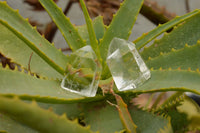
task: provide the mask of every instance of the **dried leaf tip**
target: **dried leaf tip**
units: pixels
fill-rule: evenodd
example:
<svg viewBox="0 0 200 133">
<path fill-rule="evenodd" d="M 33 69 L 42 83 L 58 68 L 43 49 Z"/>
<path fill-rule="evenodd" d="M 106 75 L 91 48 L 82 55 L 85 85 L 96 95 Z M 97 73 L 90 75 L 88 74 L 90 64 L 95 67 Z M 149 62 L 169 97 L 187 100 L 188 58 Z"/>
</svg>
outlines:
<svg viewBox="0 0 200 133">
<path fill-rule="evenodd" d="M 191 67 L 190 68 L 189 66 L 188 71 L 191 71 Z"/>
</svg>

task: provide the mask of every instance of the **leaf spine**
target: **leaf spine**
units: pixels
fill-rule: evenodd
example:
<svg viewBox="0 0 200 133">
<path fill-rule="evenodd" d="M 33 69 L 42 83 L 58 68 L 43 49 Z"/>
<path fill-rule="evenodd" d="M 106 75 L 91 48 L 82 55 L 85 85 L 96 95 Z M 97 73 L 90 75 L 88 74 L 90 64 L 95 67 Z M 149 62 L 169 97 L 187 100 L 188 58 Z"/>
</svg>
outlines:
<svg viewBox="0 0 200 133">
<path fill-rule="evenodd" d="M 188 71 L 191 71 L 191 67 L 190 68 L 189 66 Z"/>
<path fill-rule="evenodd" d="M 170 50 L 173 52 L 177 51 L 173 48 Z"/>
</svg>

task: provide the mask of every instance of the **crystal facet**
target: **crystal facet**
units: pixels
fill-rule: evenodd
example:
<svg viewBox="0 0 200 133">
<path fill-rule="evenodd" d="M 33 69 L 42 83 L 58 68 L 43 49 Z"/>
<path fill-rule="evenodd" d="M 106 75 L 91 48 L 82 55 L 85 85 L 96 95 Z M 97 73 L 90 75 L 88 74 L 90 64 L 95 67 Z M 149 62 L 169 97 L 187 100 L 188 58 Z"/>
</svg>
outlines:
<svg viewBox="0 0 200 133">
<path fill-rule="evenodd" d="M 109 48 L 107 59 L 107 63 L 113 77 L 115 83 L 119 91 L 123 91 L 133 89 L 144 83 L 145 81 L 149 79 L 151 75 L 149 70 L 139 54 L 135 47 L 135 44 L 132 43 L 123 39 L 118 38 L 114 38 L 111 42 Z"/>
<path fill-rule="evenodd" d="M 67 73 L 63 80 L 62 81 L 61 86 L 62 88 L 71 92 L 78 93 L 78 94 L 90 97 L 92 97 L 96 95 L 96 92 L 98 88 L 98 84 L 100 79 L 101 74 L 101 70 L 102 68 L 100 63 L 99 63 L 97 58 L 94 52 L 90 46 L 88 45 L 78 50 L 71 54 L 69 58 L 70 62 L 67 67 Z"/>
</svg>

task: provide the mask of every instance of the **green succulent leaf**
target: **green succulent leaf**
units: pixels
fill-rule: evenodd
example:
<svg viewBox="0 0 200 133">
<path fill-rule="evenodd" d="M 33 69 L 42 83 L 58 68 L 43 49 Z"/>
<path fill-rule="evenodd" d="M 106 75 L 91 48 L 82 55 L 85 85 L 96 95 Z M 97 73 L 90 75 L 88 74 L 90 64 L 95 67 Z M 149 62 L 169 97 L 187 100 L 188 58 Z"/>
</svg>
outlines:
<svg viewBox="0 0 200 133">
<path fill-rule="evenodd" d="M 141 49 L 143 47 L 149 42 L 154 39 L 161 34 L 166 31 L 170 29 L 171 28 L 172 28 L 180 23 L 185 21 L 190 18 L 198 14 L 199 14 L 200 10 L 194 10 L 194 11 L 179 17 L 177 17 L 170 21 L 164 24 L 160 25 L 151 31 L 147 33 L 145 33 L 140 37 L 134 41 L 132 41 L 136 44 L 136 48 L 138 49 Z"/>
<path fill-rule="evenodd" d="M 185 97 L 184 101 L 183 101 L 182 105 L 177 107 L 178 112 L 187 114 L 188 125 L 188 129 L 191 130 L 198 130 L 196 129 L 200 130 L 200 120 L 199 122 L 200 116 L 200 108 L 198 104 L 190 98 L 189 97 Z"/>
<path fill-rule="evenodd" d="M 96 37 L 94 29 L 91 18 L 90 17 L 85 4 L 83 0 L 80 0 L 80 2 L 84 15 L 86 23 L 89 36 L 90 42 L 90 44 L 94 52 L 96 53 L 97 57 L 100 61 L 101 63 L 101 56 L 100 54 L 98 42 Z"/>
<path fill-rule="evenodd" d="M 141 55 L 145 61 L 146 60 L 150 57 L 153 58 L 159 56 L 161 52 L 163 53 L 167 53 L 171 51 L 172 48 L 176 50 L 183 48 L 186 45 L 184 44 L 193 45 L 197 43 L 197 42 L 200 38 L 200 22 L 199 24 L 200 18 L 200 14 L 197 14 L 195 15 L 189 19 L 188 19 L 183 23 L 179 25 L 174 30 L 169 33 L 165 33 L 164 37 L 159 40 L 157 40 L 150 46 L 144 49 L 141 54 Z M 176 58 L 175 56 L 174 58 Z"/>
<path fill-rule="evenodd" d="M 124 131 L 123 126 L 120 120 L 118 110 L 114 107 L 110 106 L 108 103 L 101 101 L 102 102 L 98 102 L 89 104 L 86 105 L 84 111 L 85 115 L 85 121 L 86 125 L 91 125 L 91 130 L 94 131 L 98 131 L 101 133 L 105 133 L 120 132 Z M 136 128 L 138 133 L 153 133 L 157 132 L 161 129 L 164 129 L 164 127 L 168 127 L 170 130 L 170 121 L 167 119 L 160 116 L 157 116 L 151 113 L 143 111 L 139 109 L 132 105 L 128 106 L 128 109 L 132 118 L 134 122 L 137 126 L 137 128 Z"/>
<path fill-rule="evenodd" d="M 200 69 L 200 41 L 198 41 L 196 45 L 188 46 L 187 44 L 184 48 L 177 50 L 172 49 L 172 51 L 168 53 L 162 54 L 161 55 L 154 58 L 150 58 L 146 63 L 149 68 L 153 67 L 155 69 L 159 69 L 160 67 L 164 69 L 170 68 L 175 69 L 179 68 L 180 69 L 186 69 L 190 68 L 192 70 Z"/>
<path fill-rule="evenodd" d="M 184 92 L 177 92 L 175 93 L 168 98 L 156 109 L 155 108 L 155 112 L 164 113 L 166 113 L 171 110 L 175 109 L 176 107 L 180 105 L 183 100 L 185 96 Z"/>
<path fill-rule="evenodd" d="M 103 19 L 102 16 L 100 16 L 96 17 L 93 21 L 93 26 L 96 37 L 98 41 L 99 43 L 101 38 L 102 39 L 105 32 L 105 27 L 103 23 Z M 81 37 L 85 40 L 86 40 L 87 45 L 90 45 L 90 41 L 88 32 L 87 27 L 87 25 L 83 25 L 81 26 L 77 26 L 78 31 Z"/>
<path fill-rule="evenodd" d="M 83 40 L 79 34 L 77 29 L 73 25 L 70 21 L 69 18 L 67 18 L 59 7 L 57 7 L 53 0 L 40 0 L 40 2 L 44 8 L 45 8 L 49 15 L 58 27 L 66 41 L 72 50 L 74 51 L 86 45 L 85 41 Z"/>
<path fill-rule="evenodd" d="M 28 22 L 28 21 L 22 18 L 17 11 L 15 11 L 9 7 L 7 5 L 5 2 L 0 2 L 0 29 L 1 27 L 0 34 L 0 49 L 1 53 L 7 57 L 12 59 L 15 62 L 20 64 L 27 69 L 31 54 L 33 53 L 30 66 L 31 66 L 31 71 L 38 74 L 46 77 L 55 78 L 61 78 L 64 73 L 64 69 L 65 69 L 67 61 L 67 57 L 64 55 L 53 46 L 38 33 L 35 28 L 32 27 Z"/>
<path fill-rule="evenodd" d="M 39 132 L 28 127 L 23 125 L 7 116 L 5 113 L 0 113 L 0 133 L 37 133 Z"/>
<path fill-rule="evenodd" d="M 187 127 L 189 123 L 188 119 L 187 118 L 187 114 L 185 113 L 181 113 L 179 112 L 175 109 L 169 109 L 166 115 L 168 115 L 171 119 L 171 124 L 174 132 L 181 133 L 186 132 L 188 130 Z"/>
<path fill-rule="evenodd" d="M 150 92 L 170 91 L 181 91 L 185 92 L 187 91 L 192 92 L 198 94 L 200 94 L 200 88 L 199 84 L 200 78 L 200 73 L 198 72 L 187 70 L 174 70 L 168 69 L 170 70 L 152 70 L 151 73 L 151 78 L 142 85 L 140 86 L 136 89 L 131 91 L 127 91 L 127 94 L 133 94 L 135 97 L 135 93 L 138 94 Z M 126 94 L 126 90 L 125 92 L 117 92 L 121 94 Z"/>
<path fill-rule="evenodd" d="M 6 98 L 1 96 L 0 99 L 0 111 L 6 113 L 6 115 L 7 115 L 13 119 L 14 119 L 19 122 L 40 132 L 57 133 L 61 133 L 66 132 L 75 133 L 80 132 L 85 133 L 89 133 L 91 132 L 89 128 L 90 127 L 84 127 L 80 125 L 79 125 L 77 120 L 71 121 L 67 118 L 65 114 L 64 114 L 60 116 L 54 113 L 49 110 L 45 110 L 39 107 L 36 103 L 37 102 L 33 102 L 30 104 L 25 103 L 18 98 L 17 97 L 10 99 L 12 98 Z"/>
<path fill-rule="evenodd" d="M 87 98 L 77 94 L 73 93 L 72 93 L 61 88 L 60 85 L 61 81 L 59 80 L 40 79 L 35 76 L 32 76 L 28 74 L 21 72 L 14 70 L 16 71 L 14 71 L 0 67 L 0 85 L 1 83 L 0 91 L 1 95 L 12 96 L 18 95 L 24 99 L 33 99 L 33 98 L 39 101 L 55 103 L 73 103 L 79 101 L 87 101 L 92 99 L 95 100 L 103 98 L 102 96 L 98 96 L 95 98 Z"/>
<path fill-rule="evenodd" d="M 125 128 L 127 133 L 136 133 L 136 129 L 137 127 L 133 121 L 127 107 L 127 105 L 119 95 L 115 94 L 114 94 L 117 104 L 116 106 L 119 113 L 120 119 L 122 123 L 124 128 Z"/>
<path fill-rule="evenodd" d="M 102 40 L 100 44 L 100 50 L 102 58 L 105 62 L 107 56 L 109 45 L 111 41 L 114 37 L 122 38 L 127 40 L 131 32 L 131 30 L 133 26 L 142 5 L 143 1 L 144 0 L 125 0 L 121 6 L 116 14 L 116 16 L 115 14 L 111 23 L 108 27 Z"/>
</svg>

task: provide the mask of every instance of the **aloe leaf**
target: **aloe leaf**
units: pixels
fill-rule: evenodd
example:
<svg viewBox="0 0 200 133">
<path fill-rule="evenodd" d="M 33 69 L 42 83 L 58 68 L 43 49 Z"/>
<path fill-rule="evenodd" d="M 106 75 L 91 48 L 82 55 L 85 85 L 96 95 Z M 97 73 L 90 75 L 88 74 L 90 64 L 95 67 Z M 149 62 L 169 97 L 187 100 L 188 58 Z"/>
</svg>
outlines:
<svg viewBox="0 0 200 133">
<path fill-rule="evenodd" d="M 7 133 L 7 132 L 10 133 L 38 133 L 38 131 L 36 131 L 28 127 L 23 125 L 7 116 L 6 114 L 2 113 L 0 113 L 0 133 L 4 133 L 3 131 L 5 131 L 5 133 Z"/>
<path fill-rule="evenodd" d="M 133 121 L 129 112 L 127 108 L 127 104 L 125 103 L 121 97 L 122 96 L 120 96 L 116 94 L 114 94 L 115 98 L 117 102 L 116 108 L 117 107 L 119 113 L 120 119 L 123 125 L 126 130 L 127 133 L 136 133 L 136 129 L 137 127 Z"/>
<path fill-rule="evenodd" d="M 99 43 L 101 38 L 102 40 L 105 31 L 105 27 L 103 23 L 103 19 L 102 16 L 100 16 L 96 17 L 93 21 L 93 25 L 95 34 L 98 41 Z M 86 25 L 81 25 L 83 26 L 77 26 L 78 31 L 81 37 L 85 40 L 86 40 L 87 45 L 90 45 L 90 41 L 88 32 L 87 27 Z"/>
<path fill-rule="evenodd" d="M 187 123 L 188 121 L 186 129 L 193 131 L 194 130 L 200 130 L 200 121 L 199 123 L 200 115 L 200 108 L 198 104 L 190 98 L 186 96 L 183 102 L 182 101 L 182 105 L 177 107 L 177 111 L 180 113 L 182 113 L 187 114 L 186 119 L 187 117 Z"/>
<path fill-rule="evenodd" d="M 89 128 L 88 127 L 84 127 L 78 124 L 79 123 L 75 120 L 76 121 L 70 121 L 68 118 L 67 119 L 65 114 L 61 115 L 62 116 L 57 115 L 49 110 L 45 110 L 39 107 L 36 103 L 37 102 L 33 102 L 30 104 L 25 103 L 18 98 L 17 97 L 10 99 L 11 98 L 6 98 L 1 96 L 0 99 L 1 103 L 0 104 L 0 110 L 1 112 L 5 112 L 8 116 L 23 124 L 36 130 L 40 132 L 57 133 L 67 132 L 74 133 L 81 132 L 85 133 L 89 133 L 91 132 Z"/>
<path fill-rule="evenodd" d="M 35 28 L 34 28 L 29 24 L 27 20 L 25 20 L 21 17 L 17 11 L 15 11 L 9 7 L 7 5 L 5 2 L 0 2 L 0 21 L 1 25 L 0 25 L 2 29 L 0 33 L 1 39 L 0 37 L 1 44 L 0 49 L 3 54 L 11 58 L 12 59 L 13 58 L 26 67 L 28 63 L 28 61 L 32 52 L 36 55 L 38 56 L 37 59 L 40 57 L 43 61 L 38 62 L 45 65 L 44 66 L 44 67 L 49 65 L 49 67 L 51 67 L 56 70 L 59 74 L 63 75 L 64 74 L 64 70 L 66 66 L 67 61 L 67 57 L 64 55 L 54 47 L 37 32 Z M 18 45 L 22 48 L 20 51 L 28 50 L 25 55 L 21 54 L 20 56 L 19 51 L 15 51 L 15 47 L 16 48 L 18 49 L 16 45 Z M 22 57 L 26 60 L 25 61 L 21 61 L 18 57 L 14 57 L 17 55 Z M 8 39 L 9 36 L 6 37 L 6 35 L 16 36 L 14 38 L 10 38 Z M 5 47 L 11 49 L 13 53 L 7 50 L 5 50 Z M 38 64 L 33 63 L 30 65 L 34 66 Z M 44 72 L 45 76 L 50 76 L 45 72 Z M 46 71 L 48 70 L 52 71 L 48 67 Z M 56 74 L 54 75 L 59 77 L 61 77 Z M 17 38 L 19 39 L 15 40 L 13 40 Z M 19 45 L 18 43 L 19 40 Z M 38 67 L 33 67 L 36 68 Z"/>
<path fill-rule="evenodd" d="M 164 113 L 168 113 L 169 110 L 173 110 L 174 109 L 182 103 L 179 102 L 182 102 L 185 96 L 184 92 L 177 92 L 175 93 L 168 98 L 160 105 L 159 106 L 157 109 L 155 107 L 155 112 Z"/>
<path fill-rule="evenodd" d="M 83 108 L 79 105 L 84 104 L 86 103 L 66 103 L 68 104 L 60 103 L 55 103 L 57 104 L 51 103 L 37 102 L 38 106 L 44 109 L 49 109 L 51 110 L 55 113 L 59 115 L 61 115 L 65 113 L 67 114 L 67 116 L 70 120 L 74 120 L 78 118 L 80 116 L 82 109 Z M 24 100 L 26 102 L 30 103 L 30 101 Z"/>
<path fill-rule="evenodd" d="M 161 51 L 163 53 L 167 53 L 171 51 L 172 48 L 176 50 L 179 49 L 183 48 L 185 45 L 185 44 L 192 45 L 196 44 L 197 42 L 200 38 L 200 22 L 199 24 L 200 18 L 200 14 L 198 14 L 188 19 L 183 23 L 177 26 L 174 30 L 169 33 L 165 33 L 164 37 L 159 40 L 155 40 L 155 41 L 150 47 L 144 48 L 143 53 L 142 51 L 141 55 L 145 61 L 146 60 L 150 57 L 153 58 L 160 55 Z"/>
<path fill-rule="evenodd" d="M 85 119 L 84 121 L 86 124 L 91 126 L 91 130 L 94 131 L 98 131 L 101 133 L 105 133 L 120 132 L 124 131 L 124 129 L 119 117 L 119 113 L 118 113 L 117 109 L 109 105 L 108 103 L 104 102 L 100 101 L 102 102 L 97 102 L 85 105 L 84 109 L 84 113 Z M 127 107 L 133 120 L 137 126 L 137 132 L 140 133 L 155 133 L 159 131 L 161 127 L 163 130 L 164 128 L 165 127 L 170 127 L 170 123 L 168 119 L 153 114 L 136 108 L 135 106 L 131 105 Z"/>
<path fill-rule="evenodd" d="M 24 99 L 33 99 L 33 98 L 39 101 L 50 103 L 73 103 L 79 101 L 86 101 L 91 100 L 91 99 L 91 98 L 87 98 L 82 96 L 65 90 L 60 87 L 61 81 L 57 80 L 40 79 L 34 76 L 31 76 L 22 72 L 16 71 L 17 70 L 14 71 L 0 67 L 0 81 L 1 87 L 0 91 L 1 95 L 12 96 L 18 95 Z M 92 98 L 92 99 L 93 100 L 97 100 L 103 98 L 102 96 L 96 96 L 98 97 Z"/>
<path fill-rule="evenodd" d="M 178 112 L 176 109 L 176 108 L 174 109 L 168 109 L 166 115 L 168 115 L 171 119 L 171 124 L 174 132 L 181 132 L 179 133 L 183 132 L 186 132 L 187 130 L 188 123 L 187 114 Z"/>
<path fill-rule="evenodd" d="M 136 45 L 137 50 L 138 49 L 140 49 L 144 46 L 149 42 L 164 32 L 175 26 L 184 21 L 185 21 L 190 18 L 198 14 L 199 14 L 200 10 L 194 10 L 194 11 L 184 15 L 180 17 L 177 17 L 170 21 L 162 25 L 160 25 L 153 30 L 149 32 L 144 34 L 140 37 L 134 41 L 133 41 Z"/>
<path fill-rule="evenodd" d="M 161 55 L 154 58 L 150 58 L 146 63 L 149 68 L 153 67 L 155 69 L 159 69 L 160 67 L 164 69 L 166 69 L 170 67 L 173 69 L 178 69 L 176 68 L 185 69 L 191 68 L 189 69 L 193 70 L 200 69 L 200 41 L 198 41 L 196 45 L 188 46 L 187 44 L 184 48 L 177 50 L 172 49 L 172 51 L 168 53 L 162 54 Z"/>
<path fill-rule="evenodd" d="M 129 111 L 132 117 L 132 118 L 137 126 L 138 126 L 137 131 L 137 132 L 146 133 L 151 133 L 151 132 L 153 133 L 162 131 L 166 131 L 162 133 L 173 133 L 170 120 L 169 118 L 165 118 L 161 116 L 158 116 L 148 112 L 144 111 L 138 109 L 132 105 L 133 106 L 129 106 Z M 143 122 L 144 121 L 146 122 Z"/>
<path fill-rule="evenodd" d="M 71 24 L 70 20 L 64 15 L 61 9 L 57 7 L 53 0 L 40 0 L 40 2 L 44 8 L 45 8 L 49 15 L 58 27 L 66 41 L 72 50 L 74 51 L 86 45 L 86 44 L 82 38 L 80 36 L 77 30 L 73 24 Z"/>
<path fill-rule="evenodd" d="M 100 44 L 100 50 L 102 58 L 105 62 L 107 56 L 109 45 L 111 41 L 114 37 L 122 38 L 127 40 L 131 32 L 131 30 L 133 26 L 143 2 L 143 0 L 125 0 L 121 6 L 116 14 L 116 16 L 115 14 L 111 23 L 108 27 L 102 40 Z"/>
<path fill-rule="evenodd" d="M 173 91 L 192 92 L 198 94 L 200 94 L 200 88 L 199 84 L 200 78 L 200 73 L 195 71 L 187 70 L 174 70 L 168 69 L 170 70 L 152 70 L 151 73 L 151 78 L 142 85 L 137 88 L 134 90 L 127 92 L 127 94 L 133 94 L 134 97 L 136 92 L 138 94 L 152 92 Z M 126 93 L 124 92 L 117 92 L 121 94 Z"/>
<path fill-rule="evenodd" d="M 95 34 L 91 18 L 90 19 L 89 14 L 88 12 L 85 4 L 83 0 L 80 0 L 80 2 L 84 15 L 86 23 L 89 36 L 90 42 L 90 44 L 95 53 L 96 53 L 97 57 L 100 61 L 101 63 L 101 56 L 100 54 L 98 42 Z"/>
<path fill-rule="evenodd" d="M 36 73 L 37 75 L 46 77 L 51 78 L 56 78 L 60 79 L 63 78 L 63 75 L 62 75 L 49 65 L 33 51 L 21 40 L 5 27 L 2 25 L 0 25 L 0 44 L 0 49 L 1 53 L 5 55 L 7 58 L 11 58 L 11 61 L 16 63 L 17 64 L 21 64 L 19 65 L 28 70 L 30 64 L 30 70 L 32 73 Z M 30 59 L 30 63 L 29 65 L 29 61 Z M 63 59 L 66 58 L 65 56 Z M 32 53 L 32 58 L 31 56 Z"/>
</svg>

